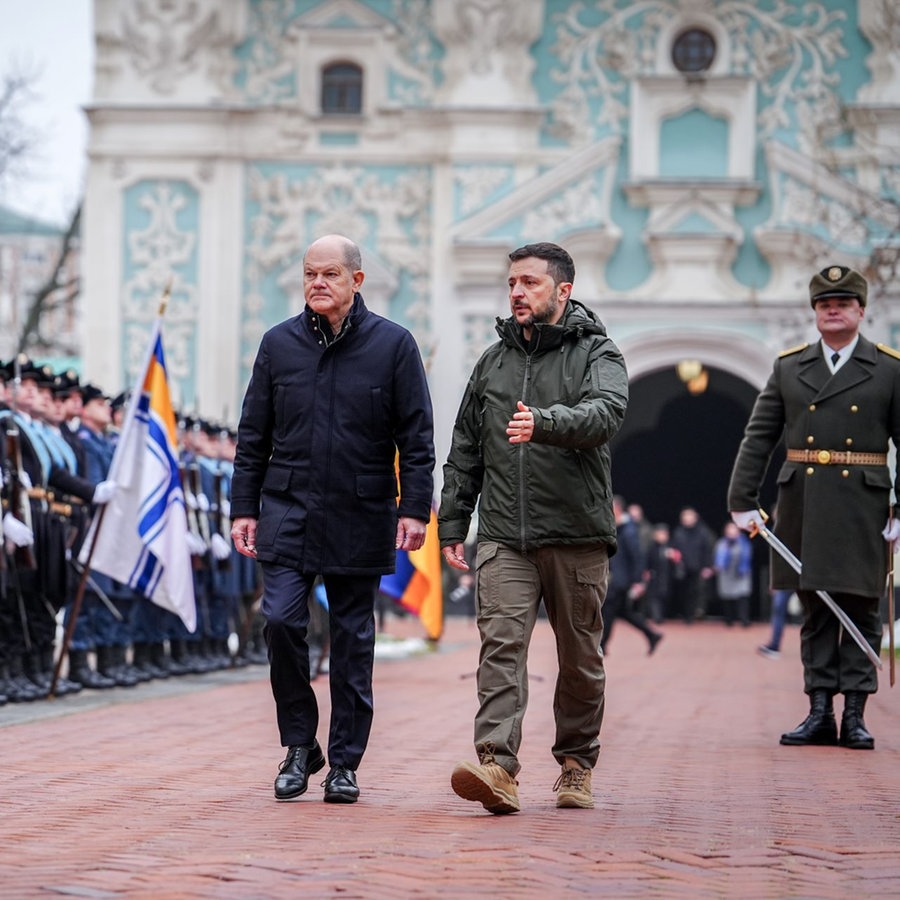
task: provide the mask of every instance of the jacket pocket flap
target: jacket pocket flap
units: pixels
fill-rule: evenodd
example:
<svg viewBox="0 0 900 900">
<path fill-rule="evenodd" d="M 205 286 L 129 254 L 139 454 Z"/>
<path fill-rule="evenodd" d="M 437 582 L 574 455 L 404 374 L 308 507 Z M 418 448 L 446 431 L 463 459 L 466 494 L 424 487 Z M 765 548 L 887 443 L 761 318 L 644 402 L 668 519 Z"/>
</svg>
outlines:
<svg viewBox="0 0 900 900">
<path fill-rule="evenodd" d="M 862 472 L 864 481 L 866 485 L 873 487 L 889 490 L 892 485 L 889 470 L 883 466 L 876 468 L 863 468 Z"/>
<path fill-rule="evenodd" d="M 785 464 L 779 471 L 776 481 L 780 485 L 789 482 L 793 477 L 796 471 L 793 464 Z"/>
<path fill-rule="evenodd" d="M 374 474 L 368 475 L 358 475 L 356 479 L 356 488 L 357 496 L 363 498 L 393 498 L 397 496 L 396 483 L 394 475 Z"/>
<path fill-rule="evenodd" d="M 580 584 L 595 586 L 599 586 L 602 582 L 603 578 L 604 568 L 598 565 L 579 567 L 575 572 L 577 581 Z"/>
<path fill-rule="evenodd" d="M 279 466 L 270 466 L 267 470 L 264 479 L 263 486 L 263 490 L 275 492 L 285 492 L 289 490 L 291 479 L 291 469 Z"/>
<path fill-rule="evenodd" d="M 483 542 L 479 542 L 477 546 L 475 565 L 476 570 L 480 568 L 484 563 L 496 556 L 500 546 L 498 542 L 488 541 Z"/>
</svg>

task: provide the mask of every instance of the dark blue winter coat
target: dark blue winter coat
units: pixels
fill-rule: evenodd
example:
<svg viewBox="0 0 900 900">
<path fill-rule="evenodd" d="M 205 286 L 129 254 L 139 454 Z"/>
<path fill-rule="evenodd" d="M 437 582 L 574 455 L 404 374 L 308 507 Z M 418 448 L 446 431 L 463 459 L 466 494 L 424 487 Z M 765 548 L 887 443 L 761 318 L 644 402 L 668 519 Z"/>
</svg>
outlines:
<svg viewBox="0 0 900 900">
<path fill-rule="evenodd" d="M 432 407 L 420 353 L 412 335 L 400 326 L 369 311 L 358 293 L 341 334 L 329 344 L 321 335 L 318 315 L 310 309 L 270 329 L 262 339 L 243 403 L 232 484 L 231 517 L 258 517 L 257 558 L 311 573 L 382 574 L 394 571 L 397 515 L 429 521 L 432 505 L 434 456 Z M 399 507 L 395 462 L 398 452 L 401 496 Z"/>
</svg>

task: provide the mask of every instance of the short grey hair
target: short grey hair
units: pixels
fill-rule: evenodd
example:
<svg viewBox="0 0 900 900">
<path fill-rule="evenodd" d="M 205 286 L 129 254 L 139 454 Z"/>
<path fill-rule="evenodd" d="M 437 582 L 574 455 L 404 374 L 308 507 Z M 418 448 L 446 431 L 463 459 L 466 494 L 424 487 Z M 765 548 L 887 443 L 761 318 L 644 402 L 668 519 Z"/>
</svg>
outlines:
<svg viewBox="0 0 900 900">
<path fill-rule="evenodd" d="M 361 251 L 357 244 L 348 238 L 345 246 L 344 261 L 346 266 L 352 272 L 360 271 L 362 268 L 362 262 Z"/>
</svg>

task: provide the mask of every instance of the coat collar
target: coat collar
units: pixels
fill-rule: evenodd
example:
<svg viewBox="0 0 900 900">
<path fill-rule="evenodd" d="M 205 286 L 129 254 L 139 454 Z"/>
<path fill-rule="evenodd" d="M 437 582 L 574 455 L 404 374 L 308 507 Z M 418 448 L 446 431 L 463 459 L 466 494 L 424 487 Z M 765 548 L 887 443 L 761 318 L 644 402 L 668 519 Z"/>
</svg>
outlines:
<svg viewBox="0 0 900 900">
<path fill-rule="evenodd" d="M 822 353 L 821 342 L 817 341 L 802 351 L 798 359 L 799 368 L 798 379 L 814 391 L 813 401 L 817 402 L 850 389 L 872 378 L 877 356 L 875 345 L 860 334 L 855 350 L 850 357 L 833 376 Z"/>
<path fill-rule="evenodd" d="M 521 329 L 513 316 L 503 319 L 498 317 L 496 321 L 496 331 L 503 341 L 520 349 L 533 350 L 540 352 L 556 349 L 566 340 L 575 340 L 585 333 L 606 336 L 605 326 L 592 310 L 579 301 L 569 298 L 562 318 L 555 324 L 535 324 L 531 348 L 526 348 Z"/>
<path fill-rule="evenodd" d="M 339 338 L 343 339 L 352 331 L 358 329 L 369 313 L 361 294 L 357 292 L 347 316 L 343 323 L 340 335 L 333 335 L 330 325 L 325 317 L 317 313 L 306 304 L 301 318 L 305 320 L 306 326 L 311 331 L 318 331 L 325 335 L 326 345 L 331 345 Z"/>
</svg>

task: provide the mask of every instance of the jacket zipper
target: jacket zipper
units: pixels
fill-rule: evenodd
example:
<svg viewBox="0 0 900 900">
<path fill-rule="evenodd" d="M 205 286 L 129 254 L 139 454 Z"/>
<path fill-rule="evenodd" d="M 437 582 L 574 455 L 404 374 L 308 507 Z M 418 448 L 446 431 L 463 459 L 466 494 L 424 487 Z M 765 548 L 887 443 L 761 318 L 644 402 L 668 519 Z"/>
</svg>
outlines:
<svg viewBox="0 0 900 900">
<path fill-rule="evenodd" d="M 521 551 L 524 556 L 527 550 L 526 531 L 526 461 L 525 456 L 526 444 L 522 443 L 518 448 L 520 522 L 520 531 Z M 532 352 L 525 351 L 525 363 L 521 401 L 527 405 L 527 401 L 529 390 L 531 365 L 533 352 L 537 350 L 540 342 L 541 333 L 539 329 Z"/>
</svg>

